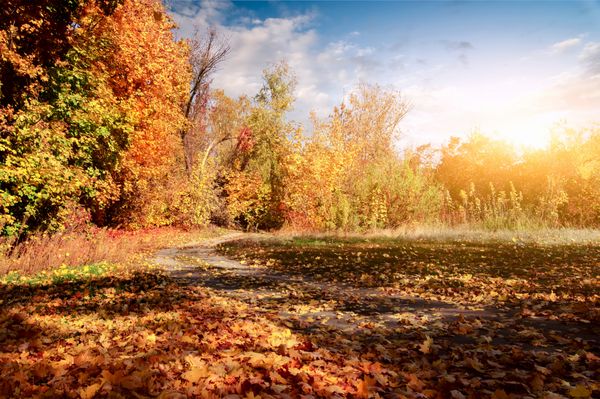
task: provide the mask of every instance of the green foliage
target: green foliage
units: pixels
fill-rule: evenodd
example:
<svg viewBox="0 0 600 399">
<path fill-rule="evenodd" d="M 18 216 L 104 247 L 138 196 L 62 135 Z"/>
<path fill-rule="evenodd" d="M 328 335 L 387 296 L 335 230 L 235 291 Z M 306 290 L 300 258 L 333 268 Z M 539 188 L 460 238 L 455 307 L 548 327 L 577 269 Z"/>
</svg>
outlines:
<svg viewBox="0 0 600 399">
<path fill-rule="evenodd" d="M 93 212 L 106 206 L 116 198 L 116 189 L 113 177 L 123 151 L 127 148 L 129 134 L 133 130 L 130 122 L 107 87 L 105 76 L 90 73 L 90 64 L 95 56 L 103 48 L 86 47 L 89 43 L 84 42 L 85 47 L 73 47 L 66 54 L 63 62 L 47 70 L 48 81 L 46 87 L 40 92 L 39 99 L 32 99 L 16 113 L 12 125 L 3 131 L 3 144 L 0 148 L 0 194 L 7 200 L 3 204 L 3 234 L 8 235 L 18 235 L 33 230 L 57 230 L 69 216 L 68 211 L 72 203 L 80 203 Z"/>
<path fill-rule="evenodd" d="M 361 178 L 356 180 L 355 191 L 354 195 L 362 206 L 362 226 L 368 228 L 396 228 L 404 225 L 419 224 L 431 224 L 437 222 L 441 205 L 441 186 L 434 181 L 426 170 L 411 167 L 410 162 L 394 157 L 387 157 L 369 165 Z"/>
<path fill-rule="evenodd" d="M 170 166 L 177 163 L 178 123 L 182 123 L 181 96 L 185 92 L 186 68 L 183 46 L 172 41 L 171 26 L 161 3 L 153 0 L 130 0 L 124 3 L 112 0 L 95 2 L 73 1 L 59 4 L 43 1 L 28 2 L 10 1 L 21 10 L 0 23 L 0 46 L 2 50 L 2 94 L 0 105 L 0 226 L 3 234 L 21 238 L 35 231 L 59 231 L 74 208 L 81 207 L 91 214 L 93 221 L 99 224 L 122 222 L 122 216 L 131 210 L 159 208 L 152 200 L 161 196 L 141 196 L 140 188 L 160 189 L 162 178 L 167 178 Z M 146 48 L 151 45 L 158 54 L 148 58 Z M 177 74 L 160 62 L 174 68 L 184 65 Z M 158 71 L 172 75 L 163 80 Z M 149 221 L 141 218 L 141 226 Z"/>
<path fill-rule="evenodd" d="M 115 269 L 115 265 L 103 262 L 93 264 L 73 267 L 62 265 L 58 268 L 50 271 L 43 271 L 33 275 L 23 275 L 16 271 L 10 272 L 0 278 L 0 284 L 19 285 L 25 285 L 36 286 L 50 284 L 58 284 L 68 282 L 84 281 L 88 279 L 103 275 Z"/>
</svg>

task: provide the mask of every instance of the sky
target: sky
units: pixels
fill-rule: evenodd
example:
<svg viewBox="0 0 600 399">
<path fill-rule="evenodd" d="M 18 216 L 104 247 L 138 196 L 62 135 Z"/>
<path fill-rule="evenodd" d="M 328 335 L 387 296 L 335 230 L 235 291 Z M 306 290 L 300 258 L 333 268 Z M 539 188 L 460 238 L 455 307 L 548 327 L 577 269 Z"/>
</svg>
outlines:
<svg viewBox="0 0 600 399">
<path fill-rule="evenodd" d="M 178 27 L 177 36 L 185 38 L 214 26 L 231 45 L 231 53 L 213 77 L 213 87 L 222 88 L 229 96 L 256 95 L 262 83 L 262 70 L 284 58 L 292 68 L 297 78 L 296 103 L 290 117 L 310 127 L 307 116 L 311 111 L 324 118 L 360 83 L 377 84 L 400 92 L 412 109 L 401 123 L 402 143 L 411 146 L 427 143 L 442 144 L 452 136 L 464 137 L 476 131 L 511 141 L 518 145 L 543 146 L 555 126 L 588 127 L 600 121 L 600 0 L 565 1 L 283 1 L 169 0 L 167 5 Z"/>
</svg>

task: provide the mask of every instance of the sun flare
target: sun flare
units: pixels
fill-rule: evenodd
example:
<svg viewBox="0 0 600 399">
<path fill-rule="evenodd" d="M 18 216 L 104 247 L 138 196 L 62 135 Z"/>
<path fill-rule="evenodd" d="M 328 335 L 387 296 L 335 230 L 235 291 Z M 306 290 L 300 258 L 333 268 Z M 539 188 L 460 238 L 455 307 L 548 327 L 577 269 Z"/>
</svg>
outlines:
<svg viewBox="0 0 600 399">
<path fill-rule="evenodd" d="M 499 127 L 498 132 L 498 138 L 503 140 L 518 148 L 535 149 L 540 149 L 545 147 L 549 144 L 552 133 L 552 123 L 545 123 L 533 120 L 530 121 L 522 120 L 508 122 L 504 125 Z"/>
</svg>

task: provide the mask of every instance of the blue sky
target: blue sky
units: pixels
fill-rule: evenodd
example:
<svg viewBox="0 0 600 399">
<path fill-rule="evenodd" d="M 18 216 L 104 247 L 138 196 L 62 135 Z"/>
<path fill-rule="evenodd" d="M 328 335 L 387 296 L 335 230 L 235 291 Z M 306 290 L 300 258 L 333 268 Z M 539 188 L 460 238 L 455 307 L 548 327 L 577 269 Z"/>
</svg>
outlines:
<svg viewBox="0 0 600 399">
<path fill-rule="evenodd" d="M 405 144 L 442 143 L 452 135 L 464 136 L 476 130 L 529 145 L 540 145 L 557 122 L 574 126 L 588 126 L 600 119 L 600 1 L 505 1 L 501 2 L 427 1 L 341 1 L 249 2 L 172 0 L 169 5 L 182 37 L 190 36 L 196 27 L 215 26 L 232 46 L 231 55 L 214 77 L 214 86 L 222 88 L 231 96 L 256 94 L 261 84 L 261 71 L 270 64 L 285 58 L 295 71 L 298 81 L 296 108 L 291 117 L 306 124 L 310 110 L 324 117 L 360 82 L 375 83 L 399 90 L 414 107 L 402 123 Z"/>
</svg>

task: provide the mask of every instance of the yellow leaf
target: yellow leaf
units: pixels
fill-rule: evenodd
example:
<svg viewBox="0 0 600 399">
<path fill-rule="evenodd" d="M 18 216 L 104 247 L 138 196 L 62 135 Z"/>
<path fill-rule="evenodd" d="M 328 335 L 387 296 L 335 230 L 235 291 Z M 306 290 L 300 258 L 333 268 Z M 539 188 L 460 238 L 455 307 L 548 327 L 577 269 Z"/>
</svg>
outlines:
<svg viewBox="0 0 600 399">
<path fill-rule="evenodd" d="M 103 385 L 102 383 L 95 383 L 85 388 L 79 389 L 79 393 L 82 399 L 89 399 L 93 398 Z"/>
<path fill-rule="evenodd" d="M 189 382 L 194 383 L 198 382 L 201 378 L 207 378 L 210 374 L 209 367 L 205 362 L 200 359 L 192 357 L 193 356 L 189 356 L 185 358 L 191 364 L 191 369 L 188 371 L 182 374 L 182 377 Z"/>
<path fill-rule="evenodd" d="M 430 353 L 432 342 L 433 344 L 433 340 L 431 337 L 427 336 L 425 340 L 422 344 L 419 345 L 419 349 L 422 353 L 426 354 Z"/>
<path fill-rule="evenodd" d="M 592 391 L 583 385 L 579 384 L 574 388 L 570 390 L 569 394 L 572 398 L 581 399 L 579 398 L 584 399 L 591 398 Z"/>
<path fill-rule="evenodd" d="M 156 342 L 156 338 L 157 338 L 155 334 L 151 333 L 153 334 L 148 334 L 146 338 L 146 340 L 150 343 L 154 344 Z"/>
</svg>

